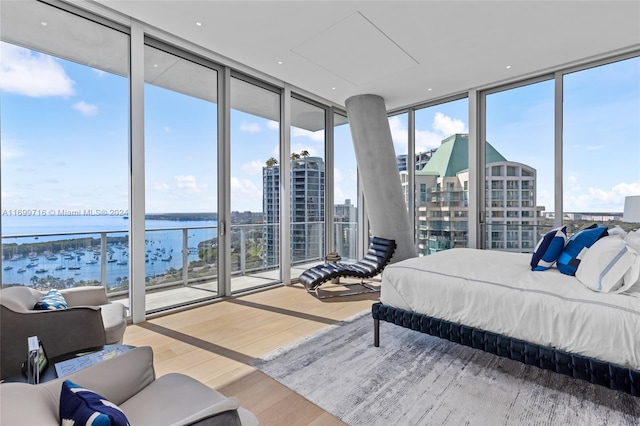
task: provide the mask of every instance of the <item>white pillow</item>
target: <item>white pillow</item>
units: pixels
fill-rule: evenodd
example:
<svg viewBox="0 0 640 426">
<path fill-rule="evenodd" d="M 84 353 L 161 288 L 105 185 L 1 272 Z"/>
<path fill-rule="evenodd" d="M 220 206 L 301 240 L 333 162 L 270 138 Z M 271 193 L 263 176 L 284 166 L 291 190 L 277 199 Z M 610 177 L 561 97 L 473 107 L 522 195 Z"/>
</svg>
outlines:
<svg viewBox="0 0 640 426">
<path fill-rule="evenodd" d="M 607 231 L 609 236 L 617 236 L 622 239 L 626 238 L 627 232 L 619 226 L 616 226 L 616 227 L 608 229 Z"/>
<path fill-rule="evenodd" d="M 637 270 L 634 269 L 638 260 L 638 253 L 623 240 L 616 236 L 607 236 L 600 239 L 589 248 L 582 259 L 575 275 L 586 287 L 598 292 L 611 292 L 620 293 L 632 287 L 637 280 Z"/>
<path fill-rule="evenodd" d="M 637 252 L 640 253 L 640 232 L 636 231 L 637 232 L 629 232 L 624 239 L 625 242 L 630 246 Z"/>
</svg>

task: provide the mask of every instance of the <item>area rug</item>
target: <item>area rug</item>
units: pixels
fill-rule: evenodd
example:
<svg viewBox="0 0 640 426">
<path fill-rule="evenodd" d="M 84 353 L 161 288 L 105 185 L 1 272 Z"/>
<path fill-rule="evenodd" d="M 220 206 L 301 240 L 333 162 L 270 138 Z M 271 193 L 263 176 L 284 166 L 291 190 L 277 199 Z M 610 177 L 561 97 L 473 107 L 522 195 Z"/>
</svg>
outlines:
<svg viewBox="0 0 640 426">
<path fill-rule="evenodd" d="M 350 425 L 636 425 L 640 424 L 640 398 L 490 354 L 431 336 L 382 322 L 380 334 L 381 344 L 379 348 L 373 347 L 373 321 L 369 310 L 254 361 L 255 367 Z"/>
</svg>

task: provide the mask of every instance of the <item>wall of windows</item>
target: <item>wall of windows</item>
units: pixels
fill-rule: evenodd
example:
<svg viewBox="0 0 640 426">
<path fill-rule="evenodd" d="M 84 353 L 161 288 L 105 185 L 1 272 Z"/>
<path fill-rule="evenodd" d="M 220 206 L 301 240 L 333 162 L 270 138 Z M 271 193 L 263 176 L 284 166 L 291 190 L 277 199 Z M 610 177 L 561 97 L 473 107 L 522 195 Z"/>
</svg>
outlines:
<svg viewBox="0 0 640 426">
<path fill-rule="evenodd" d="M 165 44 L 173 41 L 145 38 L 145 26 L 137 21 L 126 27 L 60 3 L 74 13 L 39 2 L 2 2 L 2 79 L 0 83 L 2 134 L 2 285 L 73 286 L 81 283 L 103 285 L 111 296 L 126 304 L 132 289 L 140 290 L 147 303 L 131 306 L 133 310 L 159 311 L 180 303 L 177 292 L 196 291 L 187 304 L 279 282 L 290 275 L 294 278 L 310 265 L 322 262 L 327 251 L 338 251 L 346 261 L 357 257 L 359 199 L 357 173 L 349 129 L 343 113 L 291 90 L 287 84 L 271 85 L 212 62 L 197 46 L 185 47 L 189 51 Z M 565 222 L 571 232 L 594 222 L 638 228 L 620 221 L 626 196 L 640 195 L 640 84 L 640 57 L 595 64 L 480 92 L 480 109 L 474 91 L 415 108 L 395 112 L 388 117 L 407 205 L 413 208 L 419 254 L 469 245 L 472 240 L 487 248 L 528 252 L 545 228 Z M 479 176 L 470 176 L 471 142 L 484 156 Z M 469 194 L 482 193 L 480 217 L 470 217 Z M 170 304 L 155 306 L 150 300 L 161 292 L 144 290 L 176 291 Z M 130 246 L 141 238 L 146 249 L 133 253 Z M 481 109 L 480 120 L 470 119 L 468 110 Z M 131 267 L 144 262 L 144 277 Z M 481 222 L 482 237 L 470 235 Z M 479 189 L 470 186 L 474 178 L 482 183 Z M 141 232 L 132 219 L 146 224 Z M 143 157 L 131 154 L 144 146 Z M 142 209 L 131 209 L 142 197 Z M 131 181 L 143 182 L 141 191 Z M 334 125 L 327 136 L 327 123 Z"/>
</svg>

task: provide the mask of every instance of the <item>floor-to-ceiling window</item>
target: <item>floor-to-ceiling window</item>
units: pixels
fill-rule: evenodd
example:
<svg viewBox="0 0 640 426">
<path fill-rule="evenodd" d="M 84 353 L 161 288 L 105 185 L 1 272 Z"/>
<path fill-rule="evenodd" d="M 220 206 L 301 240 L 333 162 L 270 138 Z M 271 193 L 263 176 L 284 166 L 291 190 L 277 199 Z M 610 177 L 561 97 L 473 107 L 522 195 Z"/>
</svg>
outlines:
<svg viewBox="0 0 640 426">
<path fill-rule="evenodd" d="M 340 114 L 334 113 L 334 172 L 333 176 L 334 182 L 334 251 L 340 254 L 343 262 L 353 261 L 357 260 L 358 222 L 358 174 L 354 148 L 347 118 Z"/>
<path fill-rule="evenodd" d="M 129 60 L 129 36 L 125 32 L 39 2 L 4 2 L 2 6 L 1 50 L 2 76 L 0 83 L 2 134 L 2 286 L 27 285 L 39 288 L 65 288 L 81 285 L 103 285 L 109 294 L 126 297 L 129 289 L 128 268 L 121 269 L 109 261 L 108 253 L 113 247 L 128 247 Z"/>
<path fill-rule="evenodd" d="M 595 223 L 609 226 L 620 225 L 627 229 L 637 229 L 638 223 L 621 222 L 626 198 L 640 195 L 640 56 L 628 59 L 570 73 L 563 75 L 563 219 L 568 231 L 572 232 Z"/>
<path fill-rule="evenodd" d="M 503 89 L 487 93 L 485 97 L 486 118 L 485 165 L 485 193 L 483 234 L 484 248 L 520 252 L 532 252 L 541 235 L 553 227 L 555 171 L 554 162 L 554 79 L 547 78 L 543 81 Z"/>
<path fill-rule="evenodd" d="M 230 87 L 231 97 L 230 197 L 231 205 L 231 291 L 238 291 L 269 284 L 280 281 L 280 167 L 280 95 L 277 91 L 253 81 L 246 81 L 233 76 Z"/>
<path fill-rule="evenodd" d="M 291 277 L 296 278 L 311 264 L 316 264 L 322 261 L 325 255 L 325 136 L 326 110 L 310 102 L 296 98 L 291 98 L 291 111 L 290 160 L 290 186 L 291 190 L 290 201 L 290 232 L 291 262 L 292 268 Z"/>
<path fill-rule="evenodd" d="M 426 255 L 455 247 L 467 247 L 468 237 L 468 124 L 468 100 L 463 98 L 437 104 L 415 110 L 415 189 L 411 192 L 414 196 L 417 251 L 419 255 Z"/>
<path fill-rule="evenodd" d="M 217 70 L 197 62 L 197 58 L 180 57 L 169 48 L 145 45 L 145 86 L 144 90 L 145 132 L 145 205 L 146 219 L 145 252 L 146 290 L 152 294 L 146 297 L 146 311 L 150 312 L 189 302 L 217 296 L 218 260 L 217 204 L 218 195 L 217 174 Z M 115 267 L 126 268 L 128 258 L 126 253 L 116 247 L 110 255 Z M 156 297 L 161 290 L 167 297 Z"/>
</svg>

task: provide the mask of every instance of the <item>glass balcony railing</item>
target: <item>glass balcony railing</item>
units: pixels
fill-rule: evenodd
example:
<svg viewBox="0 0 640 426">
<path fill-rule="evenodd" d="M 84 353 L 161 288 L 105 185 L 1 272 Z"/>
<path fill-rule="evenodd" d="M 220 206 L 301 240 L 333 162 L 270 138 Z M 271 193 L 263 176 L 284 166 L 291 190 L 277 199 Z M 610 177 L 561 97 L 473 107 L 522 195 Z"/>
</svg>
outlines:
<svg viewBox="0 0 640 426">
<path fill-rule="evenodd" d="M 8 235 L 2 236 L 2 286 L 25 285 L 40 289 L 60 289 L 86 285 L 104 286 L 110 299 L 119 301 L 128 306 L 128 295 L 130 288 L 129 263 L 134 260 L 129 253 L 129 232 L 120 230 L 73 232 Z M 150 228 L 145 231 L 145 290 L 147 294 L 147 313 L 218 296 L 218 226 L 198 227 Z M 236 292 L 280 282 L 279 237 L 279 224 L 231 224 L 231 291 Z M 326 254 L 324 248 L 324 222 L 310 222 L 291 224 L 297 228 L 295 260 L 292 264 L 292 277 L 296 277 L 309 266 L 323 262 Z M 333 224 L 335 247 L 331 250 L 340 253 L 343 261 L 354 261 L 357 255 L 357 222 L 337 222 Z M 162 293 L 184 288 L 183 295 L 162 298 Z M 165 301 L 149 303 L 154 298 Z M 300 233 L 304 230 L 312 230 L 311 234 Z"/>
</svg>

